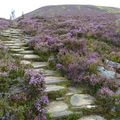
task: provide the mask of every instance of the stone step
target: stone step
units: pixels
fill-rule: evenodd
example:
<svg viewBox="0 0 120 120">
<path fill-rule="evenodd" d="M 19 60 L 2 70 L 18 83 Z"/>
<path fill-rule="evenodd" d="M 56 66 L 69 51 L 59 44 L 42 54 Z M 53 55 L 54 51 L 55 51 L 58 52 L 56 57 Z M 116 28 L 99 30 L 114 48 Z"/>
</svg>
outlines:
<svg viewBox="0 0 120 120">
<path fill-rule="evenodd" d="M 11 55 L 13 56 L 20 57 L 24 57 L 22 56 L 24 55 L 15 53 L 13 54 Z"/>
<path fill-rule="evenodd" d="M 106 120 L 106 119 L 98 115 L 88 115 L 90 116 L 85 116 L 79 119 L 80 120 Z"/>
<path fill-rule="evenodd" d="M 96 107 L 94 103 L 95 99 L 95 98 L 89 95 L 85 94 L 75 94 L 70 97 L 70 101 L 71 109 L 76 110 L 84 108 L 89 109 Z"/>
<path fill-rule="evenodd" d="M 21 62 L 19 63 L 26 65 L 31 65 L 31 62 L 26 60 L 21 60 Z"/>
<path fill-rule="evenodd" d="M 25 54 L 27 55 L 23 55 L 23 59 L 26 60 L 39 60 L 39 56 L 34 54 Z"/>
<path fill-rule="evenodd" d="M 31 50 L 25 50 L 18 53 L 23 54 L 33 54 L 35 52 Z"/>
<path fill-rule="evenodd" d="M 44 91 L 49 92 L 54 92 L 58 91 L 66 89 L 64 88 L 66 87 L 55 85 L 46 85 L 46 90 Z"/>
<path fill-rule="evenodd" d="M 54 77 L 49 76 L 45 77 L 45 80 L 46 84 L 53 84 L 57 83 L 66 82 L 67 80 L 63 77 Z"/>
<path fill-rule="evenodd" d="M 68 116 L 73 113 L 73 112 L 68 109 L 69 108 L 67 104 L 65 102 L 61 101 L 52 101 L 54 102 L 50 102 L 47 108 L 46 107 L 47 111 L 53 119 L 56 118 L 56 119 L 59 118 L 63 117 Z"/>
<path fill-rule="evenodd" d="M 16 45 L 12 46 L 9 46 L 10 49 L 20 49 L 20 46 L 14 46 Z"/>
<path fill-rule="evenodd" d="M 9 49 L 13 52 L 20 52 L 25 50 L 21 48 L 17 49 L 11 48 L 13 49 Z"/>
<path fill-rule="evenodd" d="M 34 71 L 40 72 L 45 76 L 56 76 L 56 77 L 61 75 L 58 75 L 60 74 L 55 71 L 42 68 L 38 68 L 33 70 L 36 70 Z"/>
<path fill-rule="evenodd" d="M 27 44 L 24 43 L 5 43 L 6 46 L 23 46 Z"/>
<path fill-rule="evenodd" d="M 46 62 L 32 62 L 33 69 L 34 67 L 35 69 L 38 68 L 43 68 L 48 66 L 48 63 Z"/>
</svg>

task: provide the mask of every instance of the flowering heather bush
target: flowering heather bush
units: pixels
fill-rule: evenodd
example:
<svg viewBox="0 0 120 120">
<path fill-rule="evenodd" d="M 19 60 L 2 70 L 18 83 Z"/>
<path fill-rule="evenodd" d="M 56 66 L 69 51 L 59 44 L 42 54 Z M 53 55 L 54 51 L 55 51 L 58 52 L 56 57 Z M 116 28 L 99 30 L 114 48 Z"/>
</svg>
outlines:
<svg viewBox="0 0 120 120">
<path fill-rule="evenodd" d="M 9 20 L 1 19 L 0 20 L 0 30 L 2 30 L 8 28 L 10 24 L 10 21 Z"/>
<path fill-rule="evenodd" d="M 21 21 L 18 21 L 18 27 L 20 24 L 20 27 L 23 27 L 23 32 L 27 34 L 30 34 L 31 36 L 36 34 L 38 26 L 37 22 L 35 22 L 37 21 L 29 18 L 24 18 L 26 19 L 22 19 Z M 25 28 L 25 26 L 26 26 L 26 27 Z"/>
<path fill-rule="evenodd" d="M 98 96 L 104 97 L 108 96 L 106 97 L 110 97 L 114 95 L 114 92 L 107 87 L 101 87 L 103 88 L 99 89 L 97 95 L 98 93 Z"/>
<path fill-rule="evenodd" d="M 40 73 L 30 69 L 29 69 L 25 71 L 25 75 L 26 81 L 27 83 L 25 84 L 29 84 L 28 87 L 28 95 L 29 99 L 34 101 L 35 112 L 33 109 L 33 111 L 38 118 L 42 120 L 46 120 L 46 112 L 44 108 L 47 104 L 48 106 L 48 100 L 47 96 L 43 96 L 45 95 L 44 89 L 45 91 L 45 85 L 44 76 Z M 38 100 L 35 100 L 36 99 Z"/>
</svg>

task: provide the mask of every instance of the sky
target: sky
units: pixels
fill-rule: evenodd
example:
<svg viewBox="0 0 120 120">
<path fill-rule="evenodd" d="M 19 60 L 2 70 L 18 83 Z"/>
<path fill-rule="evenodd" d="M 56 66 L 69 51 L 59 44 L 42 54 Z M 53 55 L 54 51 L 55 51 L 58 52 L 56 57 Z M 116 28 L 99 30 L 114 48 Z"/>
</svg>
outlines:
<svg viewBox="0 0 120 120">
<path fill-rule="evenodd" d="M 0 0 L 0 17 L 4 18 L 8 18 L 9 20 L 11 12 L 12 10 L 16 10 L 15 11 L 16 18 L 17 17 L 22 15 L 22 11 L 24 13 L 27 13 L 43 6 L 50 5 L 55 5 L 70 4 L 77 4 L 86 5 L 90 5 L 105 6 L 116 7 L 120 8 L 120 0 Z"/>
</svg>

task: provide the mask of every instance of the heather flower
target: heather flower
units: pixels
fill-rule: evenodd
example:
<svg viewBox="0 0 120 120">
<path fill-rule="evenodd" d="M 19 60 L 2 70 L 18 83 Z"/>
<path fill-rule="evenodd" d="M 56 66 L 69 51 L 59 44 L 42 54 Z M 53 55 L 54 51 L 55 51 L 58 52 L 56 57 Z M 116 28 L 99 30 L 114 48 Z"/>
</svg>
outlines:
<svg viewBox="0 0 120 120">
<path fill-rule="evenodd" d="M 97 62 L 98 57 L 97 53 L 93 52 L 95 53 L 93 53 L 88 56 L 87 62 L 88 66 L 89 64 L 93 64 Z"/>
<path fill-rule="evenodd" d="M 43 82 L 44 82 L 44 76 L 41 74 L 33 70 L 29 69 L 25 71 L 25 75 L 28 76 L 29 80 L 29 84 L 31 85 L 35 85 L 40 84 Z"/>
<path fill-rule="evenodd" d="M 56 64 L 56 69 L 60 70 L 62 67 L 62 65 L 60 64 Z"/>
<path fill-rule="evenodd" d="M 47 36 L 45 37 L 45 41 L 46 41 L 48 45 L 50 45 L 54 44 L 54 39 L 52 37 L 48 36 Z"/>
<path fill-rule="evenodd" d="M 104 96 L 110 97 L 114 95 L 114 92 L 107 87 L 105 87 L 103 86 L 102 88 L 98 90 L 97 95 L 101 97 L 106 97 Z"/>
<path fill-rule="evenodd" d="M 68 38 L 70 38 L 74 35 L 70 32 L 67 33 Z"/>
<path fill-rule="evenodd" d="M 38 117 L 39 118 L 42 120 L 46 120 L 46 110 L 44 108 L 47 104 L 48 106 L 48 97 L 46 96 L 41 96 L 40 99 L 36 100 L 34 105 L 38 112 L 39 112 Z"/>
</svg>

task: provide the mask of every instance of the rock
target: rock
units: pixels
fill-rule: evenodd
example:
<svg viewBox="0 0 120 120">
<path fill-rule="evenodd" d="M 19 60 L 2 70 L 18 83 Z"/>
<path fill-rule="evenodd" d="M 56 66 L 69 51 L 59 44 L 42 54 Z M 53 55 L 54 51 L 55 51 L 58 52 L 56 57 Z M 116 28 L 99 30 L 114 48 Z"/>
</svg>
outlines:
<svg viewBox="0 0 120 120">
<path fill-rule="evenodd" d="M 19 53 L 24 54 L 31 54 L 35 52 L 31 50 L 24 50 L 26 51 L 22 51 Z"/>
<path fill-rule="evenodd" d="M 39 57 L 38 55 L 31 54 L 27 54 L 29 55 L 25 55 L 24 54 L 23 59 L 31 60 L 35 60 L 40 58 Z"/>
<path fill-rule="evenodd" d="M 20 54 L 14 54 L 16 53 L 12 54 L 12 56 L 22 57 L 22 55 Z"/>
<path fill-rule="evenodd" d="M 105 64 L 106 63 L 108 67 L 116 68 L 120 68 L 120 63 L 114 62 L 109 60 L 105 60 Z"/>
<path fill-rule="evenodd" d="M 16 52 L 24 51 L 25 50 L 21 48 L 17 49 L 13 49 L 12 47 L 11 51 Z"/>
<path fill-rule="evenodd" d="M 47 110 L 50 114 L 52 118 L 53 117 L 57 117 L 66 116 L 72 113 L 73 112 L 66 110 L 68 109 L 68 105 L 62 101 L 55 101 L 53 102 L 52 102 L 48 105 Z"/>
<path fill-rule="evenodd" d="M 55 71 L 51 70 L 47 70 L 47 69 L 42 73 L 46 76 L 59 76 L 59 74 Z"/>
<path fill-rule="evenodd" d="M 50 77 L 45 77 L 45 80 L 46 84 L 50 84 L 63 82 L 67 80 L 66 79 L 62 77 L 52 77 L 48 76 Z"/>
<path fill-rule="evenodd" d="M 97 69 L 99 73 L 102 77 L 104 77 L 108 79 L 114 79 L 115 77 L 115 72 L 113 71 L 106 70 L 104 67 L 98 66 Z"/>
<path fill-rule="evenodd" d="M 64 88 L 66 87 L 56 85 L 46 85 L 46 90 L 44 91 L 49 92 L 62 90 L 66 89 Z"/>
<path fill-rule="evenodd" d="M 80 120 L 104 120 L 106 119 L 102 117 L 97 115 L 89 115 L 91 116 L 86 116 L 79 119 Z"/>
<path fill-rule="evenodd" d="M 33 62 L 32 65 L 34 68 L 39 68 L 48 66 L 48 63 L 46 62 Z"/>
<path fill-rule="evenodd" d="M 81 88 L 77 89 L 76 87 L 68 87 L 68 90 L 66 94 L 67 96 L 71 96 L 71 95 L 79 93 L 83 93 L 83 89 Z"/>
<path fill-rule="evenodd" d="M 92 96 L 85 94 L 75 94 L 70 98 L 70 102 L 73 107 L 85 108 L 89 108 L 93 106 L 90 106 L 94 104 L 94 98 Z M 94 105 L 93 107 L 95 107 Z"/>
<path fill-rule="evenodd" d="M 20 49 L 20 46 L 18 46 L 12 45 L 14 46 L 9 46 L 9 48 L 16 49 Z"/>
<path fill-rule="evenodd" d="M 27 65 L 30 64 L 31 64 L 31 62 L 26 60 L 23 60 L 19 63 Z"/>
</svg>

